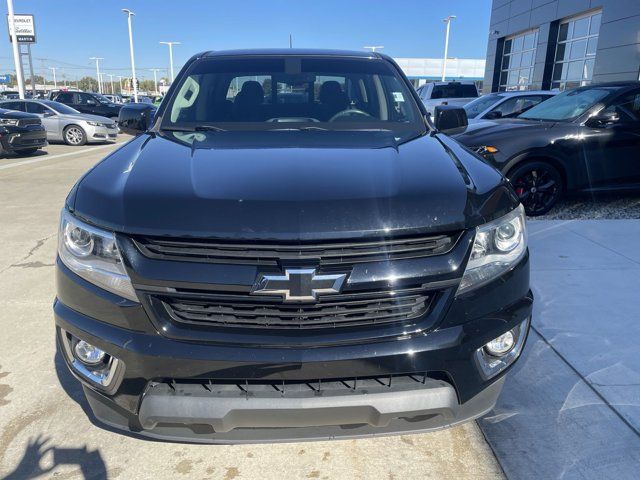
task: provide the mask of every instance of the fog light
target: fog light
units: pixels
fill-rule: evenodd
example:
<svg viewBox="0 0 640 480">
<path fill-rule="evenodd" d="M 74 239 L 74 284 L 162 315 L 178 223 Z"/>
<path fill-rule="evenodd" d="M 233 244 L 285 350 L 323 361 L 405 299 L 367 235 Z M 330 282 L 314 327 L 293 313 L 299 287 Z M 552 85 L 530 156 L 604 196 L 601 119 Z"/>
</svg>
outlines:
<svg viewBox="0 0 640 480">
<path fill-rule="evenodd" d="M 83 340 L 79 340 L 76 344 L 74 349 L 75 355 L 80 361 L 88 365 L 95 365 L 99 364 L 104 360 L 106 353 L 97 347 L 94 346 Z"/>
<path fill-rule="evenodd" d="M 114 356 L 87 342 L 76 337 L 60 328 L 60 340 L 70 368 L 79 376 L 88 382 L 91 386 L 100 388 L 105 391 L 113 391 L 117 386 L 117 377 L 121 377 L 125 367 L 124 363 Z"/>
<path fill-rule="evenodd" d="M 529 327 L 530 319 L 528 318 L 510 330 L 492 340 L 476 350 L 475 355 L 476 360 L 481 376 L 486 380 L 490 379 L 498 374 L 516 361 L 522 351 Z"/>
<path fill-rule="evenodd" d="M 492 340 L 485 345 L 485 350 L 488 354 L 496 357 L 500 357 L 506 354 L 513 348 L 515 344 L 515 340 L 512 331 L 509 331 Z"/>
</svg>

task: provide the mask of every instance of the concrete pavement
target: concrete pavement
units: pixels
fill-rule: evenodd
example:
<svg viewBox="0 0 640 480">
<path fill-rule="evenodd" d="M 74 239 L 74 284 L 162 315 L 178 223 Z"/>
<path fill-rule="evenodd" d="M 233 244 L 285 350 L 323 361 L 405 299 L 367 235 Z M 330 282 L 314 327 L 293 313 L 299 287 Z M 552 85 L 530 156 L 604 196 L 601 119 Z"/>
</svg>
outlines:
<svg viewBox="0 0 640 480">
<path fill-rule="evenodd" d="M 504 390 L 494 411 L 478 421 L 509 479 L 634 479 L 640 475 L 640 263 L 640 220 L 593 220 L 589 221 L 531 221 L 529 225 L 532 266 L 532 286 L 535 297 L 532 330 L 523 356 L 507 378 Z"/>
<path fill-rule="evenodd" d="M 78 177 L 115 147 L 70 147 L 55 145 L 48 148 L 48 157 L 0 159 L 0 343 L 0 478 L 118 478 L 122 479 L 165 478 L 187 478 L 240 479 L 244 478 L 399 479 L 429 478 L 482 479 L 503 478 L 500 468 L 475 422 L 433 433 L 372 439 L 266 445 L 210 446 L 161 443 L 124 436 L 94 425 L 80 388 L 55 353 L 54 328 L 51 306 L 55 295 L 54 264 L 58 218 L 65 196 Z"/>
</svg>

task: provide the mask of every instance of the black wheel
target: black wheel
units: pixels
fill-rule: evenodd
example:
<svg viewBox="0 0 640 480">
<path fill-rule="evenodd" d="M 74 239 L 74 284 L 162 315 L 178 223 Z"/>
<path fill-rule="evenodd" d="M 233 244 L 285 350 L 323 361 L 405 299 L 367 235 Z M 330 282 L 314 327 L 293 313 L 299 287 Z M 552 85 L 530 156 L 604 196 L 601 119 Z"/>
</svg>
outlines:
<svg viewBox="0 0 640 480">
<path fill-rule="evenodd" d="M 33 154 L 37 152 L 39 148 L 28 148 L 26 149 L 22 149 L 17 151 L 18 154 L 21 155 L 29 155 Z"/>
<path fill-rule="evenodd" d="M 69 125 L 64 129 L 63 136 L 64 140 L 67 145 L 80 146 L 86 144 L 87 139 L 86 134 L 80 126 L 76 125 Z"/>
<path fill-rule="evenodd" d="M 556 203 L 562 195 L 563 191 L 563 181 L 560 172 L 552 165 L 544 161 L 532 161 L 517 166 L 512 170 L 507 175 L 522 203 L 528 216 L 538 216 L 547 213 Z"/>
</svg>

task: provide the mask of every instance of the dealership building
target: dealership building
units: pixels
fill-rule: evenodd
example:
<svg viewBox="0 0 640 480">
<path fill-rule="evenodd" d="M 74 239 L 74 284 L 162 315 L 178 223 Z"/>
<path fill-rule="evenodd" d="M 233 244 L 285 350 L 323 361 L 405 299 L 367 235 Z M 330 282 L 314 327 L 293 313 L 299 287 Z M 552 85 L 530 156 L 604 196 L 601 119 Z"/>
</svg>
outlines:
<svg viewBox="0 0 640 480">
<path fill-rule="evenodd" d="M 638 80 L 640 73 L 640 0 L 493 0 L 486 63 L 483 86 L 484 92 L 511 90 L 569 88 L 597 82 Z"/>
</svg>

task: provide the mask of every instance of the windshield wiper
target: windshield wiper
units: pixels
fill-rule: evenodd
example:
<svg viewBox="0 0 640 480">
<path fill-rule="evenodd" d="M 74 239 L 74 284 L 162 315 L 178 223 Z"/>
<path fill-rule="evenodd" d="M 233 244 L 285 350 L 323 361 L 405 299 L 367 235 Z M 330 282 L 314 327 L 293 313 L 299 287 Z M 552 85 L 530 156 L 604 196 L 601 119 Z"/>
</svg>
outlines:
<svg viewBox="0 0 640 480">
<path fill-rule="evenodd" d="M 181 132 L 189 133 L 190 132 L 207 131 L 224 132 L 228 130 L 222 128 L 210 125 L 201 125 L 192 128 L 190 127 L 165 127 L 161 128 L 162 131 Z"/>
<path fill-rule="evenodd" d="M 328 131 L 328 129 L 323 127 L 313 126 L 303 126 L 301 127 L 291 127 L 275 128 L 267 129 L 270 131 Z"/>
<path fill-rule="evenodd" d="M 226 132 L 227 130 L 220 127 L 215 126 L 211 125 L 199 125 L 195 127 L 194 126 L 194 131 L 209 131 L 222 132 Z"/>
</svg>

